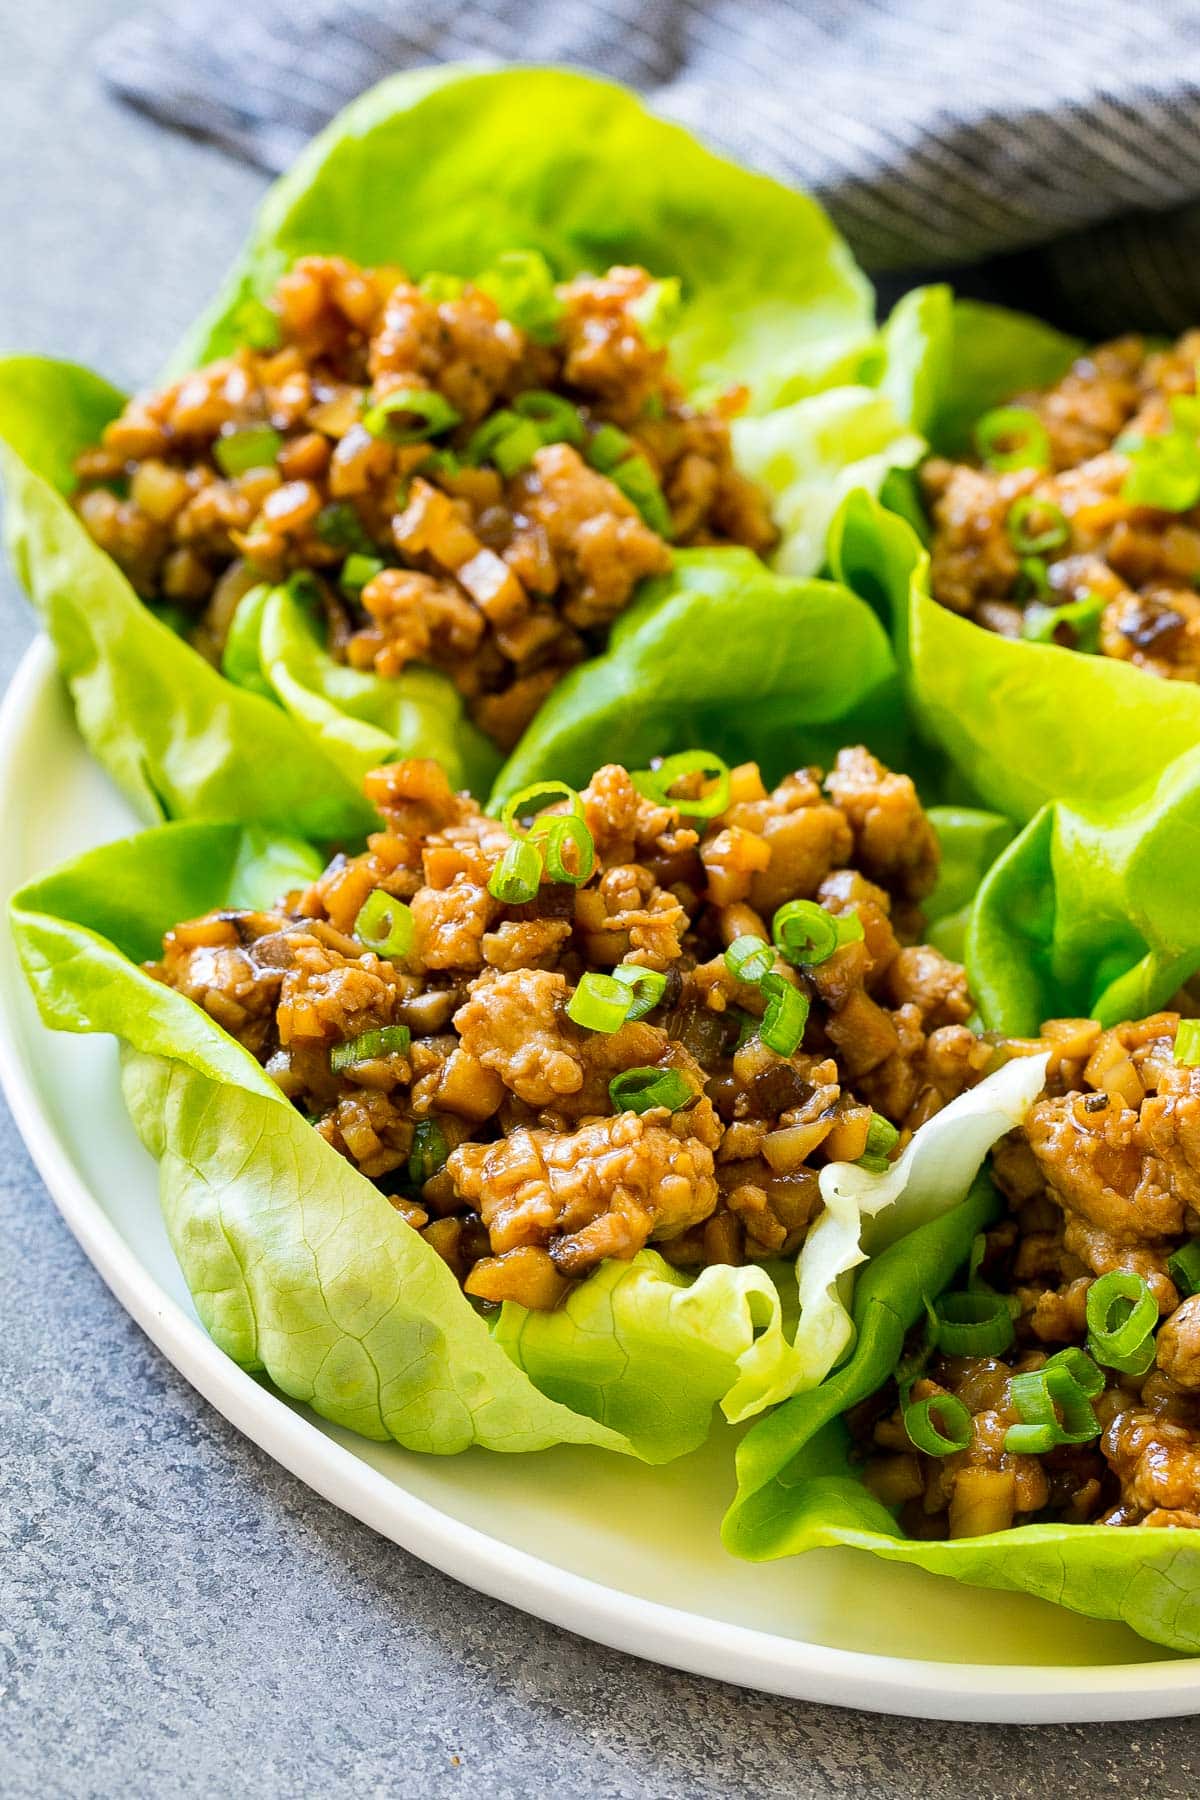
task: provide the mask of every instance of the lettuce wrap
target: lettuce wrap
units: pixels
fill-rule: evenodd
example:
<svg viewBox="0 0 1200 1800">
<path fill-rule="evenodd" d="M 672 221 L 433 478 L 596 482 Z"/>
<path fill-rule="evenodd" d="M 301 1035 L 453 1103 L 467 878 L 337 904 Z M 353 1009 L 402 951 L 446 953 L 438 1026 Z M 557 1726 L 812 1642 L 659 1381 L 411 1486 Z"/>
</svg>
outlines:
<svg viewBox="0 0 1200 1800">
<path fill-rule="evenodd" d="M 855 1548 L 973 1585 L 1035 1594 L 1096 1618 L 1122 1621 L 1151 1641 L 1182 1651 L 1200 1651 L 1200 1546 L 1187 1531 L 1127 1527 L 1033 1524 L 983 1536 L 945 1541 L 915 1541 L 900 1534 L 889 1511 L 863 1486 L 848 1459 L 849 1437 L 842 1414 L 878 1390 L 897 1367 L 907 1333 L 965 1263 L 973 1240 L 1002 1210 L 990 1181 L 983 1175 L 962 1205 L 915 1230 L 875 1256 L 858 1280 L 853 1306 L 856 1338 L 853 1356 L 816 1390 L 797 1395 L 753 1427 L 737 1450 L 738 1491 L 723 1525 L 723 1540 L 730 1551 L 757 1562 L 833 1545 Z"/>
<path fill-rule="evenodd" d="M 1167 1001 L 1200 964 L 1195 867 L 1200 818 L 1200 694 L 1188 684 L 1160 680 L 1112 660 L 1054 646 L 1006 640 L 948 612 L 927 593 L 928 554 L 910 524 L 863 491 L 846 499 L 829 533 L 830 570 L 891 622 L 914 726 L 934 749 L 927 785 L 974 800 L 1025 829 L 994 863 L 964 927 L 969 982 L 987 1027 L 1030 1035 L 1053 1013 L 1095 1016 L 1106 1024 L 1147 1013 Z"/>
<path fill-rule="evenodd" d="M 559 277 L 626 259 L 682 281 L 682 309 L 671 343 L 673 365 L 697 398 L 739 382 L 750 396 L 736 435 L 739 462 L 772 491 L 783 530 L 777 565 L 788 577 L 810 578 L 820 564 L 826 527 L 841 495 L 918 456 L 924 442 L 907 424 L 928 400 L 920 310 L 906 304 L 887 333 L 875 332 L 871 289 L 819 207 L 805 197 L 710 154 L 682 130 L 652 117 L 629 92 L 583 75 L 548 69 L 485 71 L 448 67 L 395 76 L 348 107 L 269 193 L 245 250 L 218 297 L 170 361 L 175 374 L 235 348 L 247 314 L 299 255 L 337 252 L 368 265 L 399 261 L 412 273 L 477 274 L 510 249 L 540 251 Z M 329 840 L 357 836 L 371 823 L 356 790 L 365 769 L 403 754 L 437 755 L 456 782 L 486 794 L 500 758 L 465 718 L 457 691 L 442 674 L 414 666 L 393 680 L 345 668 L 328 657 L 313 622 L 285 589 L 240 608 L 238 649 L 224 679 L 146 606 L 69 508 L 73 461 L 122 407 L 122 395 L 96 375 L 70 364 L 21 355 L 0 363 L 0 458 L 7 486 L 7 531 L 15 563 L 57 648 L 86 740 L 144 817 L 238 817 Z M 624 620 L 620 648 L 573 677 L 569 708 L 580 738 L 603 739 L 607 701 L 631 659 L 644 666 L 662 639 L 661 612 L 681 634 L 710 629 L 715 594 L 735 613 L 745 584 L 762 580 L 734 553 L 725 578 L 718 551 L 702 591 L 683 565 Z M 793 646 L 760 643 L 764 728 L 771 732 L 797 701 Z M 657 710 L 659 752 L 695 745 L 707 723 L 680 704 Z M 703 706 L 732 713 L 741 698 L 742 665 L 710 675 Z M 517 749 L 518 767 L 549 772 L 563 705 L 542 734 Z M 746 752 L 756 751 L 757 715 L 743 718 Z"/>
<path fill-rule="evenodd" d="M 229 1354 L 340 1424 L 427 1450 L 450 1452 L 472 1442 L 516 1450 L 559 1441 L 587 1442 L 657 1461 L 678 1455 L 704 1440 L 715 1404 L 737 1421 L 820 1381 L 846 1350 L 860 1237 L 910 1225 L 961 1200 L 990 1144 L 1022 1115 L 1041 1078 L 1031 1063 L 1011 1065 L 933 1118 L 884 1177 L 828 1165 L 825 1216 L 801 1248 L 797 1265 L 711 1266 L 695 1277 L 672 1268 L 654 1250 L 603 1264 L 552 1313 L 529 1312 L 509 1301 L 485 1323 L 436 1252 L 400 1219 L 380 1190 L 326 1143 L 247 1052 L 184 995 L 157 982 L 137 965 L 158 955 L 167 928 L 220 906 L 261 904 L 313 878 L 320 864 L 305 842 L 244 825 L 188 820 L 95 851 L 17 894 L 12 907 L 18 946 L 45 1021 L 58 1029 L 113 1032 L 124 1042 L 123 1089 L 136 1128 L 161 1165 L 161 1196 L 169 1233 L 203 1322 Z M 822 656 L 790 724 L 795 755 L 811 755 L 848 721 L 885 727 L 895 699 L 894 667 L 880 623 L 863 603 L 828 583 L 791 584 L 790 604 Z M 932 815 L 946 850 L 945 874 L 931 910 L 952 918 L 987 865 L 999 820 L 951 808 Z M 783 582 L 758 571 L 773 606 Z M 825 619 L 833 607 L 847 623 L 835 634 Z"/>
</svg>

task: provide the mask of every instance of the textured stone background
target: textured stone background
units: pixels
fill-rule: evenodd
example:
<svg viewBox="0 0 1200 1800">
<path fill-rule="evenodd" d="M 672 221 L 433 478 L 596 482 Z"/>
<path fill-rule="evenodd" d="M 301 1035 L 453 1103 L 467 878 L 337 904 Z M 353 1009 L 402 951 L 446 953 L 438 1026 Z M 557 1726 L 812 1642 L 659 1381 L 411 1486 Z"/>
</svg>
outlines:
<svg viewBox="0 0 1200 1800">
<path fill-rule="evenodd" d="M 327 1506 L 234 1432 L 165 1363 L 113 1300 L 55 1214 L 6 1115 L 0 1114 L 0 1791 L 6 1796 L 368 1796 L 817 1796 L 860 1797 L 1173 1796 L 1195 1792 L 1193 1722 L 1026 1730 L 889 1720 L 747 1695 L 606 1652 L 468 1592 Z M 0 0 L 0 343 L 72 356 L 130 384 L 154 368 L 231 257 L 261 187 L 258 175 L 123 112 L 101 94 L 89 71 L 89 42 L 122 8 L 118 0 Z M 6 572 L 0 599 L 0 685 L 6 682 L 32 629 Z"/>
</svg>

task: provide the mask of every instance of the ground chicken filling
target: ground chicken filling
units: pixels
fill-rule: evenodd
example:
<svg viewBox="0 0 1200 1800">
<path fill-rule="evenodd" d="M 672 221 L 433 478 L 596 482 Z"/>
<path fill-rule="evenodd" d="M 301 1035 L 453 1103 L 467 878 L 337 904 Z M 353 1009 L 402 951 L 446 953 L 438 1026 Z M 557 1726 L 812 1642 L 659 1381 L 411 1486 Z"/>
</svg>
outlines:
<svg viewBox="0 0 1200 1800">
<path fill-rule="evenodd" d="M 971 463 L 932 458 L 923 466 L 922 483 L 933 526 L 931 589 L 941 604 L 1004 636 L 1052 642 L 1117 658 L 1163 678 L 1200 681 L 1200 401 L 1196 400 L 1200 332 L 1190 332 L 1167 350 L 1150 350 L 1140 337 L 1121 338 L 1080 359 L 1055 387 L 1017 398 L 980 422 L 976 436 L 981 459 Z"/>
<path fill-rule="evenodd" d="M 935 1455 L 915 1448 L 894 1382 L 850 1417 L 868 1483 L 915 1537 L 970 1536 L 1034 1521 L 1200 1527 L 1200 1291 L 1200 1257 L 1191 1245 L 1200 1229 L 1200 1067 L 1176 1061 L 1179 1014 L 1161 1013 L 1105 1032 L 1092 1021 L 1053 1021 L 1038 1044 L 1013 1047 L 1051 1051 L 1046 1094 L 994 1154 L 994 1176 L 1008 1204 L 1007 1216 L 988 1234 L 980 1274 L 985 1285 L 1013 1298 L 1015 1340 L 1002 1354 L 928 1356 L 929 1327 L 910 1339 L 911 1407 L 947 1394 L 962 1403 L 966 1448 Z M 1027 1419 L 1013 1380 L 1044 1368 L 1063 1352 L 1088 1355 L 1093 1420 L 1084 1415 L 1076 1442 L 1064 1442 L 1035 1455 L 1006 1448 L 1007 1433 Z M 1148 1320 L 1140 1352 L 1116 1357 L 1089 1325 L 1089 1295 L 1115 1276 L 1144 1297 Z M 1105 1365 L 1109 1359 L 1133 1363 L 1132 1371 Z"/>
<path fill-rule="evenodd" d="M 394 677 L 412 661 L 434 665 L 452 677 L 480 728 L 509 748 L 565 670 L 591 651 L 642 581 L 671 567 L 671 546 L 735 542 L 765 553 L 777 537 L 761 492 L 733 468 L 728 421 L 745 399 L 734 391 L 709 412 L 688 406 L 651 323 L 665 286 L 634 267 L 553 287 L 548 271 L 500 274 L 521 281 L 523 329 L 500 310 L 507 293 L 436 276 L 416 285 L 395 268 L 364 269 L 338 257 L 304 257 L 280 280 L 271 300 L 246 325 L 257 342 L 130 403 L 77 462 L 76 507 L 87 528 L 147 601 L 167 605 L 200 650 L 219 662 L 239 603 L 258 584 L 292 577 L 334 656 L 357 669 Z"/>
<path fill-rule="evenodd" d="M 251 1051 L 326 1140 L 374 1181 L 479 1300 L 549 1308 L 604 1258 L 628 1259 L 649 1242 L 681 1268 L 794 1255 L 819 1204 L 819 1168 L 829 1160 L 883 1159 L 979 1071 L 991 1053 L 964 1026 L 970 1009 L 963 970 L 921 942 L 919 902 L 936 880 L 938 845 L 911 783 L 856 747 L 842 751 L 828 774 L 804 768 L 768 792 L 753 763 L 728 771 L 711 758 L 682 776 L 604 766 L 584 791 L 508 827 L 451 790 L 436 763 L 410 760 L 373 771 L 366 791 L 387 824 L 360 857 L 337 857 L 313 885 L 266 912 L 216 912 L 168 932 L 155 975 L 194 1000 Z M 497 898 L 515 857 L 535 867 L 527 899 Z M 808 937 L 777 952 L 772 930 L 799 912 Z M 395 936 L 381 954 L 363 945 L 385 927 Z M 574 834 L 555 862 L 554 829 Z"/>
</svg>

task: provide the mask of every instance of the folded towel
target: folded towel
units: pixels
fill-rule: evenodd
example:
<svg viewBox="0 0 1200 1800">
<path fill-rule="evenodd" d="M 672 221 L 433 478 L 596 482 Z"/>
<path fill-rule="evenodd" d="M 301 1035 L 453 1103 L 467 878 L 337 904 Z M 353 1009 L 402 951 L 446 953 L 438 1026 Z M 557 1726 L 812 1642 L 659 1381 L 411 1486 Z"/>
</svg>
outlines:
<svg viewBox="0 0 1200 1800">
<path fill-rule="evenodd" d="M 985 0 L 552 0 L 204 0 L 177 0 L 121 23 L 100 45 L 101 69 L 116 90 L 164 121 L 205 135 L 268 168 L 281 169 L 339 106 L 386 73 L 432 61 L 461 59 L 581 64 L 642 89 L 652 105 L 715 146 L 821 198 L 863 264 L 892 290 L 938 272 L 957 271 L 959 285 L 1026 306 L 1100 336 L 1132 327 L 1178 331 L 1200 319 L 1200 0 Z"/>
</svg>

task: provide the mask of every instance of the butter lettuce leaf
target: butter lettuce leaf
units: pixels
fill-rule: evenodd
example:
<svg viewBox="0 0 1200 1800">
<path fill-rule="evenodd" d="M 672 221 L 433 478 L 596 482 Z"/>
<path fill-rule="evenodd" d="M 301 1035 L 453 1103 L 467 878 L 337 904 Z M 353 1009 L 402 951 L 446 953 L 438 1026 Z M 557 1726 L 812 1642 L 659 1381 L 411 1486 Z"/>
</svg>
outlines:
<svg viewBox="0 0 1200 1800">
<path fill-rule="evenodd" d="M 748 407 L 738 426 L 738 453 L 773 492 L 783 529 L 778 568 L 800 578 L 816 572 L 831 512 L 849 485 L 878 486 L 889 467 L 913 462 L 923 445 L 909 421 L 929 414 L 932 373 L 944 346 L 942 289 L 903 303 L 884 334 L 874 328 L 872 290 L 822 210 L 808 198 L 710 153 L 680 128 L 653 117 L 630 92 L 583 74 L 550 69 L 486 70 L 450 66 L 395 76 L 359 99 L 332 123 L 269 194 L 233 274 L 171 360 L 175 373 L 236 348 L 247 301 L 262 301 L 295 258 L 312 252 L 473 276 L 511 249 L 541 251 L 560 276 L 631 260 L 682 283 L 672 363 L 698 398 L 742 386 Z M 338 666 L 279 594 L 245 613 L 232 687 L 145 606 L 68 507 L 73 460 L 120 408 L 123 396 L 97 377 L 70 365 L 23 357 L 0 363 L 0 448 L 6 480 L 9 541 L 19 570 L 58 649 L 88 743 L 145 817 L 224 817 L 267 821 L 323 839 L 355 838 L 372 824 L 355 786 L 364 766 L 410 752 L 439 756 L 453 779 L 485 793 L 499 760 L 468 723 L 452 683 L 422 668 L 393 681 Z M 645 709 L 656 716 L 660 754 L 689 744 L 683 711 L 659 708 L 651 684 Z M 581 734 L 600 741 L 604 717 L 588 723 L 580 709 L 608 704 L 602 681 L 571 689 Z M 722 599 L 733 608 L 741 597 L 741 553 L 735 551 Z M 759 629 L 754 615 L 722 621 L 728 640 Z M 710 710 L 732 711 L 739 694 L 731 685 L 709 696 Z M 655 590 L 668 620 L 676 616 L 670 579 Z M 521 766 L 560 773 L 527 749 Z M 767 729 L 775 731 L 784 691 L 779 683 Z"/>
<path fill-rule="evenodd" d="M 986 1026 L 1022 1034 L 1054 1014 L 1095 1015 L 1109 1024 L 1161 1006 L 1200 964 L 1200 911 L 1195 904 L 1194 871 L 1200 838 L 1200 691 L 1190 684 L 1161 681 L 1111 659 L 1000 638 L 939 607 L 928 591 L 928 554 L 908 524 L 863 491 L 849 496 L 830 530 L 831 570 L 891 624 L 911 716 L 934 756 L 925 765 L 928 791 L 964 795 L 1025 830 L 998 857 L 964 916 L 943 926 L 947 948 L 963 942 L 971 987 Z"/>
<path fill-rule="evenodd" d="M 669 746 L 709 748 L 732 762 L 756 759 L 770 779 L 808 759 L 827 764 L 842 745 L 864 738 L 887 759 L 902 762 L 907 734 L 896 664 L 884 628 L 870 608 L 837 582 L 780 578 L 744 549 L 681 552 L 674 573 L 650 585 L 615 625 L 606 654 L 574 670 L 550 696 L 500 773 L 494 796 L 500 800 L 548 772 L 579 785 L 604 761 L 620 761 L 635 769 Z"/>
<path fill-rule="evenodd" d="M 83 368 L 31 355 L 0 360 L 0 472 L 4 476 L 6 542 L 15 567 L 55 645 L 82 734 L 93 752 L 148 822 L 168 816 L 225 817 L 268 823 L 320 839 L 358 836 L 371 826 L 372 816 L 358 789 L 278 705 L 228 682 L 143 603 L 114 562 L 97 546 L 67 501 L 74 458 L 121 408 L 120 393 Z"/>
<path fill-rule="evenodd" d="M 715 1405 L 744 1418 L 794 1391 L 798 1358 L 783 1312 L 790 1272 L 780 1269 L 778 1283 L 760 1267 L 710 1269 L 693 1282 L 651 1252 L 605 1267 L 553 1315 L 530 1314 L 509 1303 L 488 1322 L 463 1294 L 447 1266 L 368 1180 L 324 1142 L 245 1050 L 187 998 L 156 981 L 137 965 L 160 952 L 162 933 L 175 921 L 218 906 L 255 906 L 315 877 L 321 861 L 307 844 L 236 825 L 184 821 L 100 849 L 21 891 L 11 905 L 16 942 L 43 1019 L 57 1030 L 112 1033 L 123 1041 L 123 1090 L 135 1127 L 160 1166 L 160 1197 L 168 1231 L 201 1319 L 218 1344 L 246 1369 L 264 1370 L 281 1390 L 352 1430 L 445 1454 L 473 1444 L 517 1452 L 560 1442 L 586 1443 L 657 1461 L 683 1454 L 706 1439 Z"/>
<path fill-rule="evenodd" d="M 321 861 L 307 843 L 249 827 L 200 821 L 170 824 L 90 853 L 19 892 L 11 906 L 17 945 L 43 1019 L 58 1030 L 111 1033 L 122 1040 L 124 1097 L 141 1139 L 160 1163 L 160 1197 L 169 1234 L 204 1326 L 243 1367 L 264 1370 L 281 1390 L 348 1428 L 424 1450 L 450 1453 L 473 1443 L 519 1451 L 559 1442 L 590 1443 L 657 1462 L 685 1453 L 705 1440 L 716 1405 L 734 1422 L 754 1416 L 825 1372 L 832 1342 L 821 1306 L 797 1310 L 796 1272 L 785 1266 L 712 1267 L 693 1277 L 671 1268 L 654 1250 L 603 1266 L 550 1315 L 507 1304 L 487 1321 L 463 1294 L 445 1264 L 367 1179 L 328 1146 L 244 1049 L 188 998 L 156 981 L 138 964 L 155 957 L 171 924 L 219 906 L 259 906 L 316 876 Z M 914 1140 L 903 1168 L 918 1168 L 924 1191 L 965 1190 L 992 1136 L 945 1128 L 936 1117 Z M 903 1198 L 873 1188 L 862 1214 Z M 978 1112 L 1006 1072 L 968 1098 Z"/>
<path fill-rule="evenodd" d="M 1035 1524 L 983 1536 L 942 1542 L 910 1540 L 899 1531 L 890 1512 L 864 1488 L 849 1459 L 849 1437 L 842 1415 L 884 1384 L 900 1359 L 906 1334 L 966 1261 L 972 1240 L 1001 1210 L 989 1181 L 981 1177 L 966 1201 L 883 1250 L 862 1270 L 854 1297 L 855 1349 L 851 1358 L 819 1387 L 798 1395 L 755 1424 L 737 1448 L 738 1492 L 723 1525 L 723 1539 L 730 1552 L 758 1562 L 835 1545 L 851 1547 L 977 1586 L 1030 1593 L 1099 1619 L 1120 1620 L 1154 1643 L 1183 1651 L 1200 1652 L 1200 1548 L 1186 1531 Z"/>
</svg>

